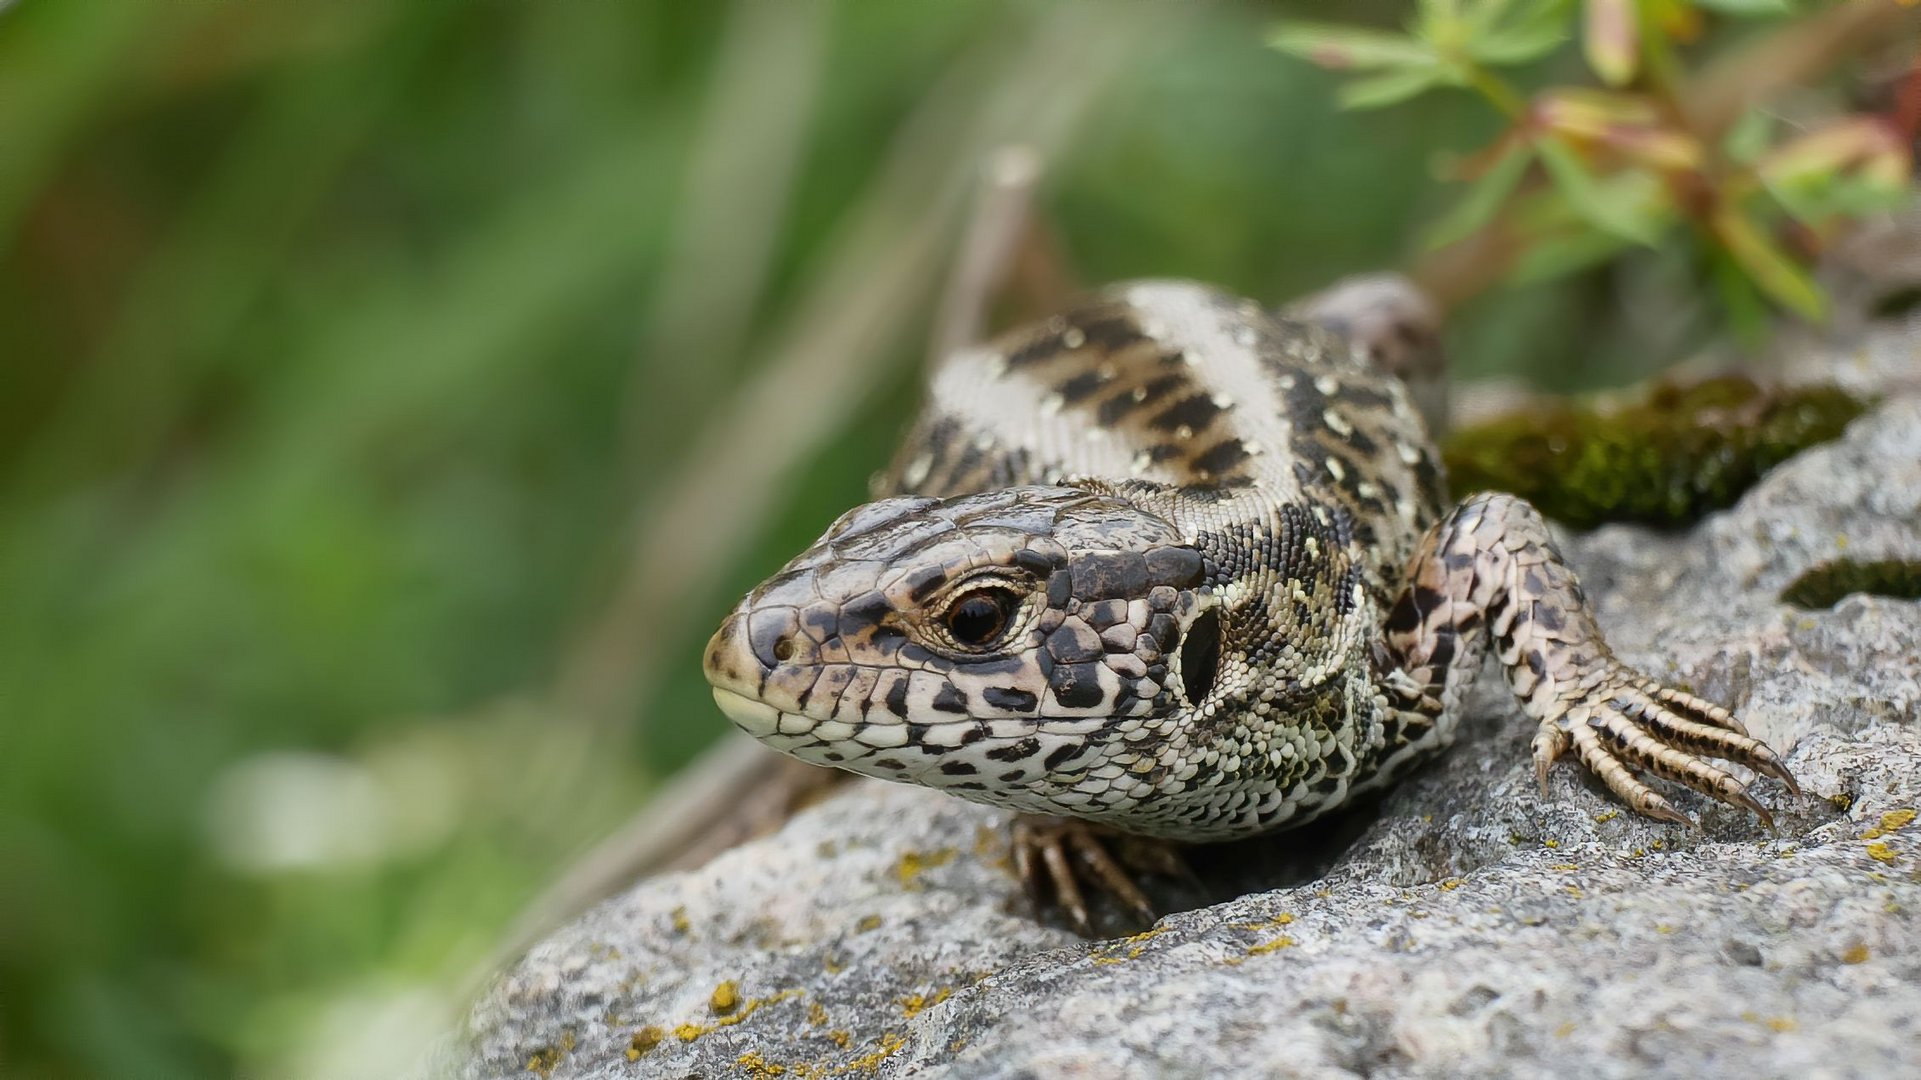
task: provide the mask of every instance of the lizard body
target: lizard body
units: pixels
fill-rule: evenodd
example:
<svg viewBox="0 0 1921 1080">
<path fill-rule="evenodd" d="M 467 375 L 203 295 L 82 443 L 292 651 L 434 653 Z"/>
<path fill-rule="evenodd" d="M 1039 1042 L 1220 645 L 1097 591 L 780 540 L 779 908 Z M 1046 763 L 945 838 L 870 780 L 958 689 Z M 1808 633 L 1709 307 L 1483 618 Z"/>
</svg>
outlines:
<svg viewBox="0 0 1921 1080">
<path fill-rule="evenodd" d="M 719 705 L 736 724 L 774 748 L 809 762 L 947 790 L 976 801 L 1180 841 L 1222 840 L 1302 823 L 1394 778 L 1452 740 L 1465 693 L 1490 645 L 1537 732 L 1532 745 L 1540 772 L 1569 749 L 1639 812 L 1687 821 L 1645 778 L 1663 777 L 1767 816 L 1718 757 L 1793 783 L 1777 756 L 1720 707 L 1658 684 L 1614 659 L 1539 514 L 1518 497 L 1488 492 L 1449 508 L 1437 453 L 1408 392 L 1363 342 L 1197 284 L 1143 281 L 1110 288 L 1068 313 L 946 358 L 933 375 L 928 404 L 872 501 L 845 514 L 809 549 L 743 600 L 711 640 L 704 662 Z"/>
</svg>

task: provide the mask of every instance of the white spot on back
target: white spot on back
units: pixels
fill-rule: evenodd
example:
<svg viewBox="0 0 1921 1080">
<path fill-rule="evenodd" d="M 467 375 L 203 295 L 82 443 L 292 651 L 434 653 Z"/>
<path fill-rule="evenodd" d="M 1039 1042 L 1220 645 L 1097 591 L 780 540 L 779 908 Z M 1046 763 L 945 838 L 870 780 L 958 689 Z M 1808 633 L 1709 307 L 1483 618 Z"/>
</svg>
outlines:
<svg viewBox="0 0 1921 1080">
<path fill-rule="evenodd" d="M 926 480 L 932 468 L 933 460 L 931 453 L 923 453 L 910 461 L 903 473 L 903 484 L 909 488 L 917 487 Z"/>
</svg>

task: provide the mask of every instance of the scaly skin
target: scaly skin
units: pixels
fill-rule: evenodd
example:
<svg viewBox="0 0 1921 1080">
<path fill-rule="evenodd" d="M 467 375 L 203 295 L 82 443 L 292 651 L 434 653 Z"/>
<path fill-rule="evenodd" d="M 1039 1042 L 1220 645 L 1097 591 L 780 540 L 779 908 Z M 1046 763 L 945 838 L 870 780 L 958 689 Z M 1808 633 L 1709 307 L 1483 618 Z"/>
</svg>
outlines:
<svg viewBox="0 0 1921 1080">
<path fill-rule="evenodd" d="M 1538 513 L 1517 497 L 1485 493 L 1447 511 L 1437 454 L 1404 386 L 1376 362 L 1397 332 L 1390 319 L 1365 349 L 1324 327 L 1271 315 L 1253 303 L 1185 282 L 1118 285 L 1070 313 L 949 358 L 934 375 L 929 402 L 875 501 L 847 513 L 812 547 L 744 600 L 711 640 L 705 663 L 720 706 L 737 724 L 775 748 L 809 762 L 947 790 L 976 801 L 1180 841 L 1217 841 L 1302 823 L 1394 778 L 1452 741 L 1466 690 L 1490 644 L 1538 732 L 1533 747 L 1541 770 L 1568 749 L 1642 814 L 1686 822 L 1641 776 L 1663 777 L 1766 816 L 1739 779 L 1707 760 L 1718 757 L 1793 783 L 1778 757 L 1721 708 L 1664 687 L 1615 661 Z"/>
</svg>

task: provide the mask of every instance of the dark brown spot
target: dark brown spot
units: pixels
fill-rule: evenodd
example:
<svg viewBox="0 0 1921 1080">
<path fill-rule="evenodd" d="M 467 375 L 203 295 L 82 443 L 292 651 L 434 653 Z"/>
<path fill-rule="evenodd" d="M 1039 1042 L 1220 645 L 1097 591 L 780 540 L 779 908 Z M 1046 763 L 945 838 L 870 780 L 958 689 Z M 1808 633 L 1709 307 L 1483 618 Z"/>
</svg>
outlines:
<svg viewBox="0 0 1921 1080">
<path fill-rule="evenodd" d="M 1230 438 L 1220 443 L 1193 459 L 1192 465 L 1199 472 L 1210 475 L 1220 475 L 1228 472 L 1250 457 L 1243 443 L 1238 438 Z"/>
<path fill-rule="evenodd" d="M 1015 713 L 1030 713 L 1038 707 L 1038 696 L 1028 691 L 1012 688 L 989 687 L 982 691 L 982 698 L 990 708 Z"/>
<path fill-rule="evenodd" d="M 1196 432 L 1204 431 L 1223 410 L 1215 403 L 1209 394 L 1199 393 L 1183 399 L 1154 416 L 1149 425 L 1157 430 L 1172 431 L 1184 427 Z"/>
</svg>

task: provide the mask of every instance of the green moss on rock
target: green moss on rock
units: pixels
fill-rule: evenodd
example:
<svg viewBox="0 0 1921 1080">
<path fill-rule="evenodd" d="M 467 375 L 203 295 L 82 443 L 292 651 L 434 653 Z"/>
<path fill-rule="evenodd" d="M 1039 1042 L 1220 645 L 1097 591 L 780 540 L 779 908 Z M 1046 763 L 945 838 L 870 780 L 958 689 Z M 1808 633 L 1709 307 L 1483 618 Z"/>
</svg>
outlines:
<svg viewBox="0 0 1921 1080">
<path fill-rule="evenodd" d="M 1820 564 L 1805 571 L 1783 590 L 1780 597 L 1782 602 L 1809 609 L 1831 607 L 1846 595 L 1861 593 L 1907 600 L 1921 600 L 1921 560 L 1857 560 L 1841 559 Z"/>
<path fill-rule="evenodd" d="M 1688 383 L 1656 383 L 1638 403 L 1611 409 L 1561 401 L 1457 431 L 1442 446 L 1454 493 L 1461 496 L 1484 490 L 1503 490 L 1523 496 L 1560 523 L 1584 529 L 1615 520 L 1678 528 L 1731 504 L 1769 469 L 1806 448 L 1833 439 L 1864 409 L 1866 404 L 1832 387 L 1769 388 L 1743 376 L 1725 376 Z"/>
</svg>

